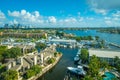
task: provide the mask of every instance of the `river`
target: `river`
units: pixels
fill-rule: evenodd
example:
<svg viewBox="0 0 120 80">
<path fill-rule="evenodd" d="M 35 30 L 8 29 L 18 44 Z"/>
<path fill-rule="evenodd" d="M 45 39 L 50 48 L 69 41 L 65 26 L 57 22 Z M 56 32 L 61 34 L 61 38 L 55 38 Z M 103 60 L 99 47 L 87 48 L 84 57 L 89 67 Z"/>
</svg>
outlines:
<svg viewBox="0 0 120 80">
<path fill-rule="evenodd" d="M 102 39 L 106 40 L 106 41 L 115 43 L 120 45 L 120 34 L 111 34 L 113 33 L 109 34 L 111 33 L 106 33 L 98 32 L 95 30 L 85 30 L 87 31 L 79 30 L 64 30 L 64 32 L 69 33 L 76 34 L 74 35 L 81 36 L 90 36 L 88 35 L 93 36 L 98 36 Z"/>
<path fill-rule="evenodd" d="M 57 52 L 58 51 L 63 53 L 63 55 L 60 61 L 58 62 L 60 63 L 56 63 L 58 64 L 49 71 L 41 77 L 37 80 L 63 80 L 66 73 L 67 67 L 70 66 L 75 66 L 74 63 L 73 58 L 76 54 L 78 50 L 79 49 L 72 48 L 74 49 L 66 48 L 57 48 Z"/>
<path fill-rule="evenodd" d="M 67 68 L 66 70 L 66 68 L 69 66 L 75 66 L 74 63 L 73 59 L 76 54 L 78 50 L 78 49 L 63 48 L 57 48 L 57 51 L 59 51 L 63 53 L 63 55 L 61 59 L 57 65 L 49 71 L 43 75 L 43 76 L 38 79 L 39 80 L 63 80 L 66 73 Z M 100 38 L 110 42 L 112 42 L 120 45 L 120 35 L 119 34 L 115 34 L 105 33 L 98 32 L 95 30 L 89 30 L 85 31 L 77 30 L 65 30 L 64 32 L 68 33 L 72 33 L 78 36 L 86 36 L 90 35 L 93 36 L 99 36 Z"/>
</svg>

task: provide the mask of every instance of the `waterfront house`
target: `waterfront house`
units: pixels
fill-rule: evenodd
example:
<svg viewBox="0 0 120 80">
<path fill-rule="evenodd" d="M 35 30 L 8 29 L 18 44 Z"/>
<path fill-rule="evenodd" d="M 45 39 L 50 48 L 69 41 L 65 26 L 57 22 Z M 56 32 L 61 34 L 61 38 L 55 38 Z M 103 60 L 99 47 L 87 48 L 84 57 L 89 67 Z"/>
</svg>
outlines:
<svg viewBox="0 0 120 80">
<path fill-rule="evenodd" d="M 8 59 L 8 63 L 7 61 L 5 65 L 6 65 L 6 70 L 13 69 L 11 70 L 15 70 L 19 72 L 25 72 L 25 70 L 26 70 L 33 66 L 33 65 L 37 65 L 37 55 L 35 54 L 31 54 L 33 55 L 28 55 L 21 57 L 17 59 Z"/>
<path fill-rule="evenodd" d="M 24 54 L 28 53 L 26 54 L 30 53 L 33 53 L 35 50 L 35 46 L 29 45 L 18 45 L 16 46 L 20 48 L 22 53 Z"/>
<path fill-rule="evenodd" d="M 40 66 L 42 61 L 42 63 L 47 61 L 49 57 L 50 58 L 54 57 L 54 53 L 56 52 L 55 46 L 52 45 L 52 46 L 46 48 L 42 51 L 41 51 L 39 55 L 37 52 L 31 53 L 29 53 L 23 56 L 16 59 L 7 59 L 6 62 L 6 69 L 8 70 L 13 68 L 14 70 L 14 67 L 18 66 L 18 65 L 22 67 L 23 71 L 27 69 L 28 69 L 34 65 L 40 64 Z M 16 71 L 19 71 L 20 69 L 15 68 Z"/>
<path fill-rule="evenodd" d="M 6 70 L 11 70 L 9 69 L 13 70 L 16 70 L 18 72 L 19 76 L 17 77 L 22 78 L 22 76 L 26 71 L 27 70 L 31 68 L 32 66 L 36 65 L 45 66 L 47 60 L 50 58 L 54 57 L 54 52 L 55 54 L 56 50 L 55 46 L 52 45 L 52 46 L 45 48 L 42 52 L 41 50 L 40 54 L 36 53 L 37 52 L 33 53 L 30 53 L 26 54 L 23 56 L 16 59 L 7 59 L 6 62 L 5 67 L 6 65 Z"/>
<path fill-rule="evenodd" d="M 46 61 L 50 58 L 54 57 L 54 53 L 56 52 L 56 49 L 54 45 L 52 45 L 46 48 L 42 51 L 40 53 L 41 59 L 42 61 L 41 62 L 45 64 Z"/>
<path fill-rule="evenodd" d="M 110 65 L 114 65 L 114 59 L 117 55 L 120 59 L 120 51 L 111 50 L 99 49 L 89 49 L 89 58 L 91 58 L 91 56 L 96 55 L 99 59 L 100 57 L 100 60 L 108 62 Z"/>
</svg>

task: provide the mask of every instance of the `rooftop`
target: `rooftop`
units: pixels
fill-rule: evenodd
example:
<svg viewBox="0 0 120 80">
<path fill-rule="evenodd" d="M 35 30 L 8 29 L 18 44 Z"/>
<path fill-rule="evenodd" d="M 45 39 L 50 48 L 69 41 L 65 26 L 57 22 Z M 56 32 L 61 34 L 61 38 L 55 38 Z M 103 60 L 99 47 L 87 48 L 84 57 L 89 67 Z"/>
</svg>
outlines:
<svg viewBox="0 0 120 80">
<path fill-rule="evenodd" d="M 98 49 L 94 50 L 96 49 L 89 49 L 89 56 L 96 55 L 98 57 L 104 57 L 115 58 L 115 56 L 116 56 L 120 57 L 120 51 L 117 51 L 113 50 L 115 51 L 110 50 L 106 50 Z"/>
</svg>

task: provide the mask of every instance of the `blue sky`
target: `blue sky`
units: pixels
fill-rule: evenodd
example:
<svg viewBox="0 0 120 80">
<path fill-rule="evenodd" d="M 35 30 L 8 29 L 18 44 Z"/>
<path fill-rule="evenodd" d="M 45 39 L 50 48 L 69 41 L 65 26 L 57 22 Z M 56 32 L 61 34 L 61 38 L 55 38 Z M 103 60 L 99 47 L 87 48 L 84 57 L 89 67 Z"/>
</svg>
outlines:
<svg viewBox="0 0 120 80">
<path fill-rule="evenodd" d="M 120 26 L 120 0 L 18 0 L 0 0 L 0 26 L 2 26 L 6 23 L 13 24 L 17 24 L 19 23 L 25 25 L 31 25 L 35 27 L 109 27 L 114 26 L 112 27 Z"/>
</svg>

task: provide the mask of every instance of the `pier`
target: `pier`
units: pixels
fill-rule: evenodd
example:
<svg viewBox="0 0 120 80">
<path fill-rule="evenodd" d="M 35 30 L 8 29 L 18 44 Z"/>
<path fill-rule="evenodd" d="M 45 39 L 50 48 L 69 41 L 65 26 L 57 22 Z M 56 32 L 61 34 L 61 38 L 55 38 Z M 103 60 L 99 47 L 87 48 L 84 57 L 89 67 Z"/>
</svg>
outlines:
<svg viewBox="0 0 120 80">
<path fill-rule="evenodd" d="M 110 42 L 109 41 L 109 45 L 114 46 L 120 48 L 120 45 Z"/>
</svg>

